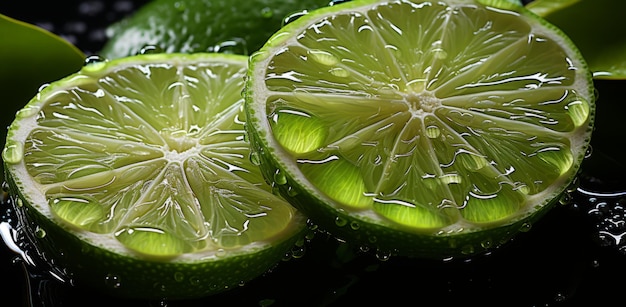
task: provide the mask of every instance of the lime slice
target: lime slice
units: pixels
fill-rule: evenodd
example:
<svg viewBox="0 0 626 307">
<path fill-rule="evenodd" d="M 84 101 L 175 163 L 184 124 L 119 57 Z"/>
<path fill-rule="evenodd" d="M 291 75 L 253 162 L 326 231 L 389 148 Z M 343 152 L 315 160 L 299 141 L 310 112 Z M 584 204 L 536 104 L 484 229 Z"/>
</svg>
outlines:
<svg viewBox="0 0 626 307">
<path fill-rule="evenodd" d="M 288 203 L 274 195 L 249 157 L 249 146 L 244 136 L 241 92 L 247 67 L 247 57 L 212 54 L 152 54 L 89 64 L 77 73 L 50 84 L 18 112 L 9 130 L 3 155 L 8 182 L 17 205 L 25 211 L 32 233 L 43 234 L 37 238 L 41 251 L 76 282 L 99 288 L 114 295 L 147 298 L 183 298 L 203 296 L 226 290 L 262 274 L 281 260 L 301 237 L 306 228 L 306 219 Z"/>
<path fill-rule="evenodd" d="M 201 52 L 216 52 L 242 54 L 247 55 L 259 49 L 274 32 L 279 29 L 286 18 L 293 14 L 327 5 L 330 0 L 251 0 L 234 2 L 230 0 L 155 0 L 143 6 L 132 15 L 110 26 L 107 30 L 108 40 L 99 54 L 110 59 L 136 54 L 146 46 L 157 46 L 165 52 L 182 52 L 186 53 Z"/>
<path fill-rule="evenodd" d="M 591 75 L 577 49 L 564 34 L 521 6 L 509 1 L 447 1 L 427 2 L 366 0 L 350 2 L 311 12 L 278 31 L 258 53 L 252 54 L 245 95 L 248 120 L 247 128 L 253 152 L 258 156 L 264 174 L 292 204 L 306 213 L 320 227 L 340 238 L 386 254 L 442 258 L 474 255 L 499 246 L 521 230 L 525 230 L 554 204 L 574 179 L 589 144 L 595 106 Z"/>
</svg>

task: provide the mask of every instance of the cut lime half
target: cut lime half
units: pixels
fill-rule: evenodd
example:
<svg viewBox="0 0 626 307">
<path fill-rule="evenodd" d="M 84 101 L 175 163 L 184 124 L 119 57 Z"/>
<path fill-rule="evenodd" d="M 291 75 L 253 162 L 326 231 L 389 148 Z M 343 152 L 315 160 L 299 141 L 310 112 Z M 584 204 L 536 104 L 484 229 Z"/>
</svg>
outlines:
<svg viewBox="0 0 626 307">
<path fill-rule="evenodd" d="M 438 258 L 471 255 L 496 247 L 530 225 L 558 199 L 575 177 L 590 141 L 594 110 L 594 98 L 591 75 L 577 49 L 562 32 L 513 1 L 407 1 L 366 1 L 349 2 L 311 12 L 278 31 L 259 52 L 252 55 L 245 94 L 249 136 L 254 154 L 258 156 L 265 176 L 289 201 L 307 214 L 322 228 L 345 240 L 385 253 Z"/>
<path fill-rule="evenodd" d="M 249 156 L 249 146 L 244 135 L 244 120 L 242 92 L 248 57 L 211 54 L 151 54 L 89 64 L 79 72 L 48 85 L 20 111 L 9 129 L 3 155 L 8 181 L 17 206 L 25 212 L 27 226 L 38 235 L 38 248 L 76 282 L 99 288 L 114 295 L 147 298 L 183 298 L 203 296 L 226 290 L 261 275 L 285 257 L 306 228 L 306 219 L 289 204 L 273 194 Z"/>
</svg>

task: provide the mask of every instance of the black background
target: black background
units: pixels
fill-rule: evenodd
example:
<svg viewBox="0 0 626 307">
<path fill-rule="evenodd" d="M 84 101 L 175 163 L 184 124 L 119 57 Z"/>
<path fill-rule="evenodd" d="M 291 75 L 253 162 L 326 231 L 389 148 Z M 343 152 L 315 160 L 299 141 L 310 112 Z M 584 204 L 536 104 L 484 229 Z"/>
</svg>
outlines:
<svg viewBox="0 0 626 307">
<path fill-rule="evenodd" d="M 26 271 L 23 261 L 4 244 L 0 244 L 0 273 L 3 283 L 0 287 L 0 306 L 273 306 L 336 306 L 366 304 L 392 306 L 398 305 L 419 306 L 454 306 L 458 305 L 495 306 L 612 306 L 623 302 L 626 271 L 626 255 L 620 242 L 600 240 L 599 232 L 605 228 L 607 215 L 623 214 L 619 205 L 626 200 L 619 197 L 606 198 L 608 211 L 602 217 L 589 213 L 594 206 L 584 194 L 574 192 L 571 203 L 557 207 L 527 232 L 521 234 L 513 241 L 490 254 L 471 259 L 446 262 L 393 257 L 387 261 L 380 261 L 371 253 L 359 253 L 347 258 L 340 251 L 351 248 L 320 234 L 307 244 L 304 257 L 279 264 L 273 271 L 239 288 L 209 298 L 186 301 L 131 301 L 108 297 L 93 291 L 67 286 L 36 270 Z M 33 5 L 27 1 L 3 1 L 0 5 L 1 14 L 32 23 L 54 32 L 76 45 L 88 55 L 96 54 L 105 42 L 104 27 L 131 13 L 147 1 L 121 1 L 46 1 Z M 618 114 L 625 114 L 620 91 L 626 81 L 596 81 L 598 94 L 596 130 L 592 144 L 594 150 L 583 166 L 581 185 L 584 189 L 602 192 L 626 191 L 626 184 L 622 177 L 626 174 L 619 143 L 625 139 Z M 8 220 L 12 213 L 6 203 L 0 203 L 0 220 Z"/>
</svg>

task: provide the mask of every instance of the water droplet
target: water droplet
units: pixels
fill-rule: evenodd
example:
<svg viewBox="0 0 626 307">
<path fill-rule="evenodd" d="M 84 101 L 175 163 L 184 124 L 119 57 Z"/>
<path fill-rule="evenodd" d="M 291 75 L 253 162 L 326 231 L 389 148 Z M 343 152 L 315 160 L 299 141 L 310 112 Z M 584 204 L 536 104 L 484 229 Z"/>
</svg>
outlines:
<svg viewBox="0 0 626 307">
<path fill-rule="evenodd" d="M 298 195 L 298 191 L 294 188 L 291 186 L 289 186 L 287 190 L 287 195 L 291 197 L 294 197 Z"/>
<path fill-rule="evenodd" d="M 439 177 L 442 183 L 447 184 L 458 184 L 462 182 L 462 177 L 459 175 L 455 173 L 448 173 L 450 174 L 445 174 Z"/>
<path fill-rule="evenodd" d="M 38 226 L 37 226 L 35 230 L 35 236 L 40 239 L 45 237 L 46 235 L 46 231 L 42 228 Z"/>
<path fill-rule="evenodd" d="M 356 221 L 352 221 L 350 224 L 350 228 L 354 230 L 358 230 L 360 228 L 360 224 Z"/>
<path fill-rule="evenodd" d="M 470 255 L 475 253 L 475 247 L 473 245 L 469 244 L 468 245 L 464 245 L 461 249 L 461 253 L 465 255 Z"/>
<path fill-rule="evenodd" d="M 265 7 L 261 9 L 260 13 L 263 18 L 270 18 L 272 17 L 274 13 L 271 7 Z"/>
<path fill-rule="evenodd" d="M 321 50 L 312 49 L 307 51 L 307 56 L 311 59 L 320 64 L 328 66 L 332 66 L 337 64 L 339 63 L 339 59 L 327 51 Z"/>
<path fill-rule="evenodd" d="M 284 26 L 307 14 L 308 14 L 308 11 L 306 10 L 301 10 L 303 11 L 294 12 L 283 18 L 282 22 L 282 26 Z"/>
<path fill-rule="evenodd" d="M 180 12 L 184 12 L 187 8 L 187 7 L 184 1 L 179 1 L 174 4 L 175 9 Z"/>
<path fill-rule="evenodd" d="M 93 223 L 105 218 L 107 212 L 104 209 L 100 204 L 89 199 L 76 197 L 60 197 L 58 198 L 53 198 L 49 200 L 49 205 L 52 211 L 55 215 L 72 225 L 85 229 Z"/>
<path fill-rule="evenodd" d="M 109 275 L 105 276 L 105 285 L 111 288 L 120 288 L 122 284 L 121 282 L 121 278 L 117 275 L 113 274 L 107 274 Z"/>
<path fill-rule="evenodd" d="M 137 54 L 154 54 L 163 53 L 164 51 L 161 47 L 154 45 L 145 45 L 139 50 Z"/>
<path fill-rule="evenodd" d="M 174 280 L 178 282 L 182 282 L 184 279 L 185 275 L 183 273 L 179 272 L 175 272 L 174 276 Z"/>
<path fill-rule="evenodd" d="M 591 143 L 586 150 L 584 158 L 587 159 L 591 157 L 593 153 L 593 147 Z"/>
<path fill-rule="evenodd" d="M 554 302 L 563 302 L 568 298 L 565 295 L 561 293 L 557 293 L 554 300 L 556 301 Z"/>
<path fill-rule="evenodd" d="M 279 185 L 283 185 L 287 183 L 287 179 L 283 172 L 279 169 L 277 169 L 273 176 L 274 182 L 275 183 Z"/>
<path fill-rule="evenodd" d="M 231 54 L 248 54 L 247 42 L 242 38 L 232 38 L 228 40 L 223 41 L 210 48 L 210 51 L 215 52 Z"/>
<path fill-rule="evenodd" d="M 252 164 L 256 166 L 259 166 L 261 164 L 260 161 L 260 157 L 258 153 L 256 152 L 251 152 L 249 158 Z"/>
<path fill-rule="evenodd" d="M 39 113 L 41 107 L 37 106 L 28 105 L 23 108 L 16 113 L 16 118 L 20 118 L 21 119 L 31 117 Z"/>
<path fill-rule="evenodd" d="M 19 143 L 9 140 L 6 145 L 2 152 L 2 157 L 3 161 L 7 163 L 14 164 L 21 162 L 23 157 L 24 151 L 23 144 Z"/>
<path fill-rule="evenodd" d="M 352 1 L 350 0 L 331 0 L 328 5 L 331 6 L 347 2 Z"/>
<path fill-rule="evenodd" d="M 324 143 L 328 134 L 328 130 L 320 118 L 300 111 L 289 109 L 281 109 L 272 113 L 270 117 L 270 122 L 274 136 L 282 146 L 291 151 L 297 153 L 304 153 L 313 151 L 321 147 Z M 298 99 L 304 101 L 311 95 L 302 91 L 293 92 Z"/>
<path fill-rule="evenodd" d="M 559 204 L 563 205 L 567 205 L 567 204 L 571 203 L 573 197 L 572 196 L 570 193 L 563 193 L 559 199 Z"/>
<path fill-rule="evenodd" d="M 568 103 L 565 107 L 572 121 L 577 128 L 585 124 L 589 118 L 590 110 L 589 104 L 583 99 L 579 99 Z"/>
<path fill-rule="evenodd" d="M 101 56 L 97 55 L 93 55 L 86 57 L 84 61 L 84 66 L 86 66 L 94 64 L 98 64 L 103 63 L 107 61 L 107 59 Z"/>
<path fill-rule="evenodd" d="M 197 276 L 193 276 L 189 279 L 189 283 L 194 286 L 197 285 L 199 285 L 201 283 L 201 279 Z"/>
<path fill-rule="evenodd" d="M 347 225 L 348 221 L 344 218 L 337 216 L 335 219 L 335 224 L 340 227 L 344 227 L 343 226 Z"/>
<path fill-rule="evenodd" d="M 519 229 L 520 232 L 526 232 L 530 231 L 531 227 L 532 229 L 532 224 L 527 222 L 526 222 L 522 224 Z"/>
<path fill-rule="evenodd" d="M 306 251 L 306 250 L 305 246 L 294 246 L 296 247 L 292 248 L 291 253 L 292 258 L 297 259 L 301 258 L 305 255 Z"/>
<path fill-rule="evenodd" d="M 391 253 L 392 252 L 388 251 L 377 250 L 375 254 L 376 258 L 381 261 L 388 261 L 391 257 Z"/>
<path fill-rule="evenodd" d="M 108 60 L 103 57 L 97 55 L 94 55 L 87 57 L 84 62 L 84 65 L 81 71 L 82 72 L 86 73 L 93 72 L 91 73 L 100 71 L 103 67 L 105 67 L 107 61 Z M 80 79 L 80 76 L 75 77 Z"/>
<path fill-rule="evenodd" d="M 215 254 L 218 257 L 223 257 L 227 255 L 227 254 L 226 250 L 220 248 L 220 249 L 217 250 Z"/>
<path fill-rule="evenodd" d="M 439 137 L 441 134 L 440 128 L 439 127 L 434 125 L 429 125 L 431 126 L 426 127 L 426 133 L 427 137 L 431 139 L 435 139 Z"/>
</svg>

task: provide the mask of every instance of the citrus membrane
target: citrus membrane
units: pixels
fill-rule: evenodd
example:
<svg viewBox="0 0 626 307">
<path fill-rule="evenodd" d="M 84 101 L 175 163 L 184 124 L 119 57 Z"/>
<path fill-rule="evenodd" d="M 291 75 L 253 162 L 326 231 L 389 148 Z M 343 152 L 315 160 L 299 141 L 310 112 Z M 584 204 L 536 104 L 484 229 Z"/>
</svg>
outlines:
<svg viewBox="0 0 626 307">
<path fill-rule="evenodd" d="M 99 54 L 108 58 L 117 58 L 136 54 L 146 46 L 155 46 L 168 53 L 175 52 L 191 53 L 196 52 L 216 52 L 242 54 L 247 55 L 259 49 L 272 34 L 280 28 L 285 19 L 304 11 L 328 5 L 331 0 L 251 0 L 234 2 L 230 0 L 154 0 L 141 7 L 132 15 L 110 26 L 107 30 L 108 39 Z"/>
<path fill-rule="evenodd" d="M 249 159 L 249 146 L 244 136 L 241 92 L 247 67 L 247 57 L 215 54 L 146 54 L 111 61 L 88 64 L 77 73 L 48 85 L 18 113 L 8 132 L 6 144 L 2 154 L 9 184 L 17 205 L 25 210 L 33 232 L 46 233 L 41 244 L 44 253 L 58 254 L 54 261 L 67 269 L 73 279 L 121 296 L 182 298 L 208 295 L 225 290 L 262 274 L 281 260 L 301 237 L 307 219 L 284 200 L 274 195 L 257 168 Z M 113 276 L 120 281 L 106 288 L 105 280 Z"/>
<path fill-rule="evenodd" d="M 521 6 L 510 1 L 384 1 L 366 0 L 349 2 L 311 12 L 279 30 L 260 51 L 252 55 L 245 92 L 248 131 L 254 156 L 258 156 L 265 177 L 295 206 L 304 212 L 321 228 L 344 240 L 381 253 L 440 258 L 473 255 L 499 246 L 530 226 L 556 202 L 574 180 L 590 141 L 595 105 L 591 74 L 577 49 L 563 33 Z"/>
</svg>

